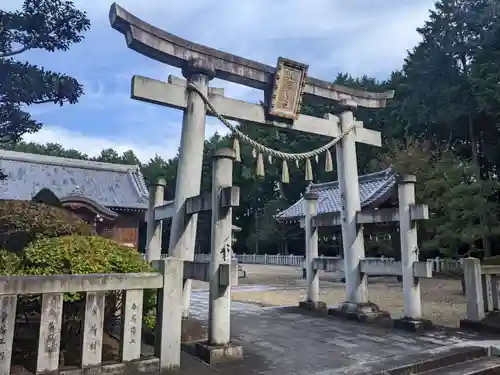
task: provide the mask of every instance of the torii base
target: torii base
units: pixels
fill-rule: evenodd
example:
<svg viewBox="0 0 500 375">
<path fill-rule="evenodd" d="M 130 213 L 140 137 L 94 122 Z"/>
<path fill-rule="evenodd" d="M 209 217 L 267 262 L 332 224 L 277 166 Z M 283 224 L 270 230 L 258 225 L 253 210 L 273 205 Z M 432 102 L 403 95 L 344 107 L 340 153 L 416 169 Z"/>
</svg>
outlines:
<svg viewBox="0 0 500 375">
<path fill-rule="evenodd" d="M 300 301 L 299 304 L 299 308 L 323 313 L 328 313 L 328 307 L 326 303 L 320 301 L 316 302 L 308 301 Z"/>
<path fill-rule="evenodd" d="M 192 317 L 188 317 L 182 319 L 182 325 L 181 342 L 184 343 L 203 341 L 208 339 L 208 330 L 201 321 Z"/>
<path fill-rule="evenodd" d="M 416 319 L 405 317 L 398 319 L 394 320 L 394 328 L 403 330 L 416 333 L 420 333 L 433 328 L 433 324 L 432 321 L 424 319 Z"/>
<path fill-rule="evenodd" d="M 214 346 L 205 341 L 206 342 L 197 342 L 195 345 L 196 356 L 206 363 L 211 364 L 216 364 L 239 360 L 243 359 L 243 350 L 242 346 L 230 343 L 226 345 Z"/>
<path fill-rule="evenodd" d="M 500 312 L 494 312 L 486 313 L 486 317 L 482 320 L 478 321 L 468 320 L 466 319 L 460 320 L 460 328 L 463 329 L 471 330 L 484 333 L 500 334 Z"/>
<path fill-rule="evenodd" d="M 332 308 L 328 309 L 328 314 L 335 317 L 363 322 L 370 322 L 382 320 L 387 320 L 391 318 L 389 313 L 386 311 L 382 311 L 376 304 L 371 302 L 363 303 L 356 303 L 344 301 L 336 308 Z"/>
</svg>

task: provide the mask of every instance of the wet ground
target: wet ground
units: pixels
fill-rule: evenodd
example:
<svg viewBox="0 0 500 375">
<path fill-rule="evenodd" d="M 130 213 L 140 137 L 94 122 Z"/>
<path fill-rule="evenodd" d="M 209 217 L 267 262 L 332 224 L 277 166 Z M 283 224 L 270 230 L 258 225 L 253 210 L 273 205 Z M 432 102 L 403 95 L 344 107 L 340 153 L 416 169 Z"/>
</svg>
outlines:
<svg viewBox="0 0 500 375">
<path fill-rule="evenodd" d="M 232 331 L 233 343 L 244 346 L 244 360 L 214 367 L 205 364 L 187 355 L 183 356 L 183 374 L 231 374 L 248 375 L 259 374 L 326 375 L 343 374 L 347 371 L 361 371 L 369 367 L 371 363 L 377 363 L 389 357 L 418 353 L 424 350 L 438 350 L 444 346 L 463 345 L 481 340 L 480 335 L 456 331 L 434 331 L 419 335 L 375 326 L 309 314 L 294 308 L 269 308 L 234 301 L 232 305 Z M 193 292 L 191 313 L 195 317 L 206 322 L 208 318 L 208 294 L 205 290 Z M 238 287 L 239 288 L 277 288 L 268 286 Z"/>
</svg>

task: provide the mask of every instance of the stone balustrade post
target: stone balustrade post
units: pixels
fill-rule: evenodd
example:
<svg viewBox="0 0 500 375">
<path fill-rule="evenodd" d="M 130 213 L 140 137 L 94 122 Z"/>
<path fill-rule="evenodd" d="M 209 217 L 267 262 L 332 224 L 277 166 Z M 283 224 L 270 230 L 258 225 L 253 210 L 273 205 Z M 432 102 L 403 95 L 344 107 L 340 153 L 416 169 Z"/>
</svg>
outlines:
<svg viewBox="0 0 500 375">
<path fill-rule="evenodd" d="M 485 309 L 483 291 L 480 259 L 475 258 L 465 258 L 463 262 L 464 268 L 465 287 L 467 300 L 467 320 L 471 322 L 479 322 L 485 318 Z"/>
<path fill-rule="evenodd" d="M 184 272 L 184 262 L 179 259 L 169 257 L 163 260 L 155 260 L 152 265 L 157 271 L 163 274 L 164 281 L 163 288 L 158 289 L 154 348 L 155 356 L 159 358 L 160 364 L 160 372 L 178 369 L 180 365 L 183 305 L 182 300 L 182 292 Z"/>
</svg>

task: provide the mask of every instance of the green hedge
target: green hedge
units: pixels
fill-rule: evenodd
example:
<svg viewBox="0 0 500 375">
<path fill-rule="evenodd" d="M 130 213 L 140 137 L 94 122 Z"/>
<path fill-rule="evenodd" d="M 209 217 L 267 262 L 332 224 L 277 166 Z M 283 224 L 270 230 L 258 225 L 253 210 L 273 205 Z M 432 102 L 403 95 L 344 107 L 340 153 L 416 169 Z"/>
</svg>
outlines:
<svg viewBox="0 0 500 375">
<path fill-rule="evenodd" d="M 98 236 L 82 236 L 74 235 L 49 238 L 43 238 L 35 241 L 25 248 L 24 255 L 24 273 L 34 275 L 65 274 L 115 273 L 147 272 L 152 269 L 137 250 L 120 244 L 115 241 Z"/>
</svg>

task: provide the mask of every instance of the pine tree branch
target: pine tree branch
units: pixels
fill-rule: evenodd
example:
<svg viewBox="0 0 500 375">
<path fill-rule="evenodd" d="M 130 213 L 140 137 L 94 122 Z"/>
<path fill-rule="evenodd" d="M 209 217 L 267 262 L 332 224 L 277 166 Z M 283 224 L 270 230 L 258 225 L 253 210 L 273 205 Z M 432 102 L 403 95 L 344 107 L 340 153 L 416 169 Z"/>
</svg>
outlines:
<svg viewBox="0 0 500 375">
<path fill-rule="evenodd" d="M 7 52 L 0 53 L 0 58 L 5 58 L 17 55 L 22 53 L 32 48 L 32 45 L 26 45 L 19 49 Z"/>
<path fill-rule="evenodd" d="M 55 100 L 53 99 L 45 99 L 41 100 L 35 100 L 30 103 L 32 104 L 39 104 L 54 103 Z M 69 101 L 66 99 L 61 99 L 56 101 L 59 103 L 65 103 Z"/>
</svg>

